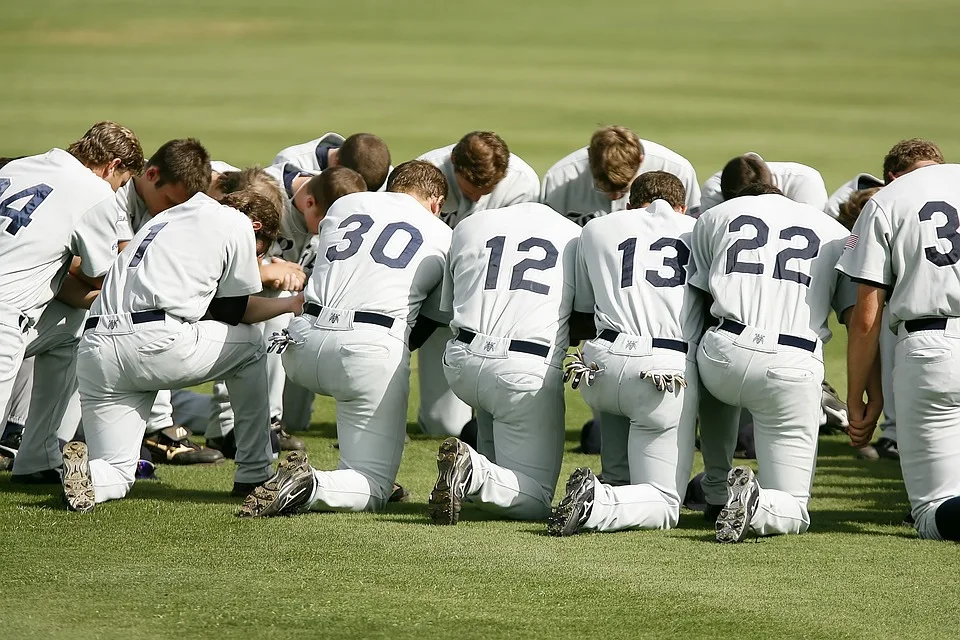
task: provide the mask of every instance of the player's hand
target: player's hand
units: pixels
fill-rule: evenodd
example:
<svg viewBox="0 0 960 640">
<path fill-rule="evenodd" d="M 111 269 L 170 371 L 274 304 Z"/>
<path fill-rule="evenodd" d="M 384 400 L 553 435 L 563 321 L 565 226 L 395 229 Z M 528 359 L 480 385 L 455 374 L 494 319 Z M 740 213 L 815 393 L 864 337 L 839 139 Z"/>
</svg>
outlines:
<svg viewBox="0 0 960 640">
<path fill-rule="evenodd" d="M 268 264 L 261 265 L 260 269 L 262 282 L 270 288 L 282 291 L 302 291 L 306 283 L 307 277 L 301 265 L 273 257 Z"/>
<path fill-rule="evenodd" d="M 848 409 L 849 425 L 847 430 L 852 447 L 862 448 L 868 445 L 872 438 L 883 410 L 883 399 L 882 394 L 875 394 L 868 397 L 867 403 L 863 402 L 862 396 L 848 396 Z"/>
<path fill-rule="evenodd" d="M 304 294 L 301 292 L 294 296 L 289 297 L 290 305 L 290 312 L 291 312 L 298 316 L 302 314 L 303 310 L 304 300 Z"/>
</svg>

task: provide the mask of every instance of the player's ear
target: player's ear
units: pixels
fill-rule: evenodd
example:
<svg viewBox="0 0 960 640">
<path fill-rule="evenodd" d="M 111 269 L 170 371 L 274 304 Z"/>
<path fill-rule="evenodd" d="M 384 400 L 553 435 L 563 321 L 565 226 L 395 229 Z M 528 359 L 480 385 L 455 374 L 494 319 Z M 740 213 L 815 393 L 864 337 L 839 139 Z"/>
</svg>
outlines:
<svg viewBox="0 0 960 640">
<path fill-rule="evenodd" d="M 680 205 L 678 209 L 678 213 L 682 214 L 686 214 L 688 207 L 684 204 Z"/>
<path fill-rule="evenodd" d="M 431 213 L 436 216 L 439 216 L 442 210 L 445 200 L 445 196 L 440 196 L 431 199 Z"/>
<path fill-rule="evenodd" d="M 258 221 L 252 221 L 252 226 L 255 233 L 261 230 L 262 226 L 262 223 Z"/>
<path fill-rule="evenodd" d="M 148 166 L 145 171 L 143 175 L 149 182 L 153 183 L 159 181 L 159 168 L 155 166 Z"/>
</svg>

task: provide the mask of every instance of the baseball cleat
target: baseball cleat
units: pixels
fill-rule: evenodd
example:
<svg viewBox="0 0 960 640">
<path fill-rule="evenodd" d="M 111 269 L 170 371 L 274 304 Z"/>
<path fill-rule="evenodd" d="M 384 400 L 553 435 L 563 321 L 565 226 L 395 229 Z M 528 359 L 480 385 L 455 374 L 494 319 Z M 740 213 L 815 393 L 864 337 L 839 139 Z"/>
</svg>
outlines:
<svg viewBox="0 0 960 640">
<path fill-rule="evenodd" d="M 150 452 L 153 462 L 178 465 L 209 464 L 222 463 L 225 458 L 224 454 L 217 450 L 195 444 L 188 439 L 193 433 L 185 427 L 178 425 L 174 425 L 148 435 L 143 439 L 143 446 Z"/>
<path fill-rule="evenodd" d="M 395 482 L 393 484 L 393 490 L 387 501 L 391 503 L 404 502 L 409 502 L 411 498 L 411 494 L 409 490 L 406 489 L 402 486 Z"/>
<path fill-rule="evenodd" d="M 882 458 L 894 460 L 899 460 L 900 458 L 897 442 L 889 438 L 881 437 L 875 442 L 874 446 L 879 458 Z"/>
<path fill-rule="evenodd" d="M 63 464 L 63 472 L 62 483 L 64 499 L 69 510 L 84 513 L 92 511 L 95 506 L 95 495 L 89 467 L 88 450 L 85 443 L 73 441 L 67 444 L 64 448 L 62 456 Z"/>
<path fill-rule="evenodd" d="M 240 517 L 266 517 L 293 514 L 299 512 L 308 505 L 316 484 L 314 473 L 305 453 L 298 451 L 288 453 L 279 464 L 275 473 L 272 477 L 249 493 L 237 514 Z"/>
<path fill-rule="evenodd" d="M 731 469 L 727 478 L 727 487 L 728 499 L 718 516 L 716 522 L 716 540 L 721 543 L 734 543 L 743 541 L 750 529 L 750 524 L 759 502 L 759 487 L 754 472 L 749 467 L 739 466 Z"/>
<path fill-rule="evenodd" d="M 467 445 L 455 437 L 449 437 L 441 443 L 437 456 L 438 478 L 429 497 L 429 512 L 435 525 L 455 525 L 458 521 L 462 502 L 466 495 L 469 484 L 472 478 L 472 463 Z"/>
<path fill-rule="evenodd" d="M 280 420 L 275 418 L 271 420 L 271 431 L 276 434 L 277 440 L 277 449 L 280 451 L 302 451 L 306 449 L 305 444 L 302 439 L 296 437 L 286 432 Z"/>
<path fill-rule="evenodd" d="M 569 536 L 578 533 L 585 524 L 592 510 L 595 494 L 596 477 L 589 468 L 582 467 L 575 470 L 571 475 L 566 484 L 566 493 L 564 497 L 552 511 L 547 522 L 547 534 L 553 536 Z"/>
</svg>

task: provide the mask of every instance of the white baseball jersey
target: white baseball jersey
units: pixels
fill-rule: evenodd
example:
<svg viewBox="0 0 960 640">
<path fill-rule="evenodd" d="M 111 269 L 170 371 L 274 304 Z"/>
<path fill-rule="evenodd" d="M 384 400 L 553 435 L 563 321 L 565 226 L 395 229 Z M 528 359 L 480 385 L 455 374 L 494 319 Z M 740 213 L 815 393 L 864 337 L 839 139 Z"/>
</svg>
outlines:
<svg viewBox="0 0 960 640">
<path fill-rule="evenodd" d="M 826 343 L 831 336 L 827 321 L 831 305 L 839 316 L 856 302 L 856 288 L 850 280 L 839 275 L 835 269 L 848 233 L 839 223 L 807 205 L 795 202 L 782 195 L 743 196 L 723 203 L 702 214 L 695 225 L 692 238 L 692 251 L 695 267 L 690 284 L 711 294 L 715 300 L 710 312 L 717 318 L 728 319 L 761 329 L 812 339 L 819 337 Z"/>
<path fill-rule="evenodd" d="M 575 286 L 574 272 L 580 228 L 573 222 L 558 218 L 553 210 L 541 204 L 531 202 L 481 212 L 462 221 L 453 232 L 449 262 L 444 279 L 441 310 L 453 312 L 451 326 L 498 337 L 540 341 L 565 349 L 569 342 L 569 317 L 573 309 Z"/>
<path fill-rule="evenodd" d="M 305 301 L 339 309 L 375 312 L 406 320 L 411 328 L 421 310 L 430 319 L 446 322 L 449 318 L 439 312 L 439 291 L 450 245 L 451 230 L 408 194 L 365 192 L 346 195 L 335 202 L 320 225 L 315 266 L 305 289 Z"/>
<path fill-rule="evenodd" d="M 824 211 L 827 201 L 827 194 L 824 181 L 820 173 L 814 168 L 796 162 L 765 162 L 772 175 L 773 183 L 788 198 L 796 202 L 807 204 L 814 207 L 820 211 Z M 700 207 L 702 213 L 724 201 L 721 189 L 721 171 L 712 175 L 703 185 Z"/>
<path fill-rule="evenodd" d="M 892 290 L 889 301 L 891 327 L 895 332 L 902 321 L 928 317 L 960 317 L 960 224 L 960 164 L 942 164 L 918 169 L 898 178 L 875 195 L 866 205 L 857 221 L 837 268 L 857 281 Z"/>
<path fill-rule="evenodd" d="M 36 321 L 39 311 L 58 293 L 73 255 L 82 258 L 82 272 L 94 278 L 106 272 L 116 255 L 119 220 L 114 202 L 115 194 L 108 183 L 95 175 L 68 152 L 56 148 L 44 154 L 13 161 L 0 169 L 0 296 L 0 302 L 18 309 Z"/>
<path fill-rule="evenodd" d="M 302 169 L 315 172 L 319 172 L 328 167 L 326 153 L 331 148 L 339 148 L 346 139 L 342 136 L 334 132 L 329 132 L 316 139 L 300 144 L 288 147 L 280 151 L 275 157 L 272 164 L 276 165 L 290 163 Z"/>
<path fill-rule="evenodd" d="M 848 201 L 851 195 L 855 192 L 860 190 L 884 186 L 884 182 L 880 179 L 870 174 L 862 173 L 856 176 L 836 190 L 829 198 L 823 211 L 835 219 L 838 219 L 841 205 Z"/>
<path fill-rule="evenodd" d="M 101 294 L 90 309 L 93 316 L 160 309 L 189 323 L 203 318 L 213 297 L 232 297 L 259 293 L 261 284 L 254 231 L 250 219 L 235 209 L 220 204 L 206 195 L 199 193 L 186 202 L 160 213 L 138 232 L 106 274 Z"/>
<path fill-rule="evenodd" d="M 598 333 L 606 328 L 631 335 L 673 339 L 695 344 L 703 327 L 703 309 L 699 297 L 686 286 L 695 267 L 691 257 L 691 236 L 696 221 L 691 217 L 677 213 L 666 201 L 656 200 L 645 209 L 625 210 L 591 220 L 583 229 L 577 266 L 577 311 L 594 314 Z"/>
<path fill-rule="evenodd" d="M 534 170 L 517 155 L 510 153 L 506 175 L 490 194 L 483 196 L 475 203 L 463 195 L 457 183 L 451 156 L 452 150 L 457 145 L 453 144 L 423 154 L 418 159 L 431 163 L 442 171 L 448 185 L 448 191 L 441 215 L 451 228 L 470 215 L 479 211 L 502 208 L 521 203 L 538 201 L 540 186 L 539 178 Z"/>
<path fill-rule="evenodd" d="M 125 185 L 118 190 L 114 201 L 117 208 L 118 221 L 123 219 L 124 223 L 118 223 L 118 239 L 122 242 L 131 240 L 151 217 L 145 203 L 136 190 L 135 179 L 130 179 Z"/>
<path fill-rule="evenodd" d="M 230 171 L 239 171 L 240 169 L 228 163 L 221 161 L 211 161 L 211 167 L 214 172 L 220 173 L 224 173 Z"/>
<path fill-rule="evenodd" d="M 589 165 L 588 148 L 584 147 L 566 156 L 551 167 L 544 176 L 540 197 L 540 201 L 581 225 L 593 218 L 626 209 L 629 198 L 628 194 L 617 200 L 612 200 L 605 194 L 596 189 Z M 641 140 L 644 151 L 644 158 L 636 175 L 651 171 L 662 171 L 670 173 L 679 178 L 686 190 L 686 205 L 692 212 L 700 206 L 700 189 L 694 168 L 687 159 L 664 146 L 651 141 Z"/>
<path fill-rule="evenodd" d="M 272 177 L 282 186 L 286 199 L 286 208 L 281 212 L 280 227 L 280 233 L 276 241 L 269 251 L 267 255 L 279 257 L 292 262 L 299 262 L 313 235 L 307 228 L 304 216 L 295 206 L 294 199 L 293 181 L 300 176 L 316 176 L 320 171 L 305 170 L 290 162 L 272 165 L 264 169 L 265 173 Z"/>
</svg>

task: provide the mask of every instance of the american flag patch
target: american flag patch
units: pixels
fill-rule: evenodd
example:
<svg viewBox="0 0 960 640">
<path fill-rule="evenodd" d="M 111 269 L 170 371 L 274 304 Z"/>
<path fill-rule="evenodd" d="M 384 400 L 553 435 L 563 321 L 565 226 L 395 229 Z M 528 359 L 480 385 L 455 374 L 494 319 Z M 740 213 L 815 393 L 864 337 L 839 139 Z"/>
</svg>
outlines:
<svg viewBox="0 0 960 640">
<path fill-rule="evenodd" d="M 850 234 L 847 239 L 844 246 L 845 249 L 855 249 L 858 243 L 858 239 L 859 239 L 858 235 L 854 234 Z"/>
</svg>

